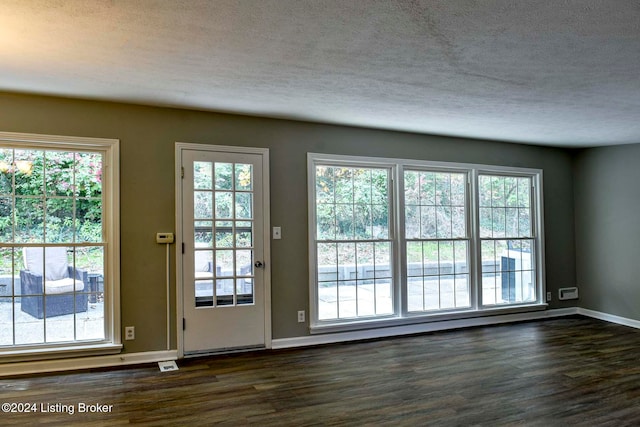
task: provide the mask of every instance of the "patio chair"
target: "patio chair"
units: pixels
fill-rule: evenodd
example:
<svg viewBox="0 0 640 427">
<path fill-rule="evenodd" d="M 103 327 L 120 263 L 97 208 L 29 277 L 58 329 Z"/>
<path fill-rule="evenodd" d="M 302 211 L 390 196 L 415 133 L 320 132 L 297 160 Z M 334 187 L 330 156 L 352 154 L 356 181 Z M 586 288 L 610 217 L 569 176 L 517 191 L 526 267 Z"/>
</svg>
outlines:
<svg viewBox="0 0 640 427">
<path fill-rule="evenodd" d="M 87 271 L 68 265 L 67 257 L 67 249 L 63 247 L 28 247 L 23 249 L 23 259 L 26 270 L 20 270 L 21 288 L 21 310 L 39 319 L 46 317 L 51 317 L 87 311 L 88 301 L 88 293 L 82 293 L 87 283 Z"/>
<path fill-rule="evenodd" d="M 195 251 L 194 256 L 195 271 L 194 271 L 196 303 L 197 306 L 206 306 L 212 304 L 213 284 L 213 263 L 211 259 L 212 253 L 213 252 L 200 250 L 201 251 Z"/>
<path fill-rule="evenodd" d="M 195 251 L 194 257 L 195 271 L 195 279 L 213 279 L 213 262 L 210 260 L 212 252 L 210 251 Z"/>
</svg>

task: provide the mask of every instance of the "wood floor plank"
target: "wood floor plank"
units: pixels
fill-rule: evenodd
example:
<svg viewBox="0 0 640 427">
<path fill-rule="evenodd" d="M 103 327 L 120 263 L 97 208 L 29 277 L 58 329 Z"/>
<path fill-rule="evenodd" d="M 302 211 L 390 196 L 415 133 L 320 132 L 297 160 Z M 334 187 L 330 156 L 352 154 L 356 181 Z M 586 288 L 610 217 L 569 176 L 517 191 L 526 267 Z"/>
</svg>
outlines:
<svg viewBox="0 0 640 427">
<path fill-rule="evenodd" d="M 32 413 L 0 413 L 0 425 L 57 425 L 110 426 L 114 425 L 183 426 L 215 425 L 226 426 L 404 426 L 430 425 L 441 426 L 550 426 L 573 425 L 596 426 L 640 426 L 640 330 L 578 316 L 564 318 L 458 330 L 354 343 L 346 343 L 309 348 L 236 354 L 179 361 L 180 371 L 160 373 L 156 364 L 114 369 L 103 369 L 0 379 L 0 403 L 35 403 L 39 410 Z M 112 405 L 112 411 L 104 413 L 78 413 L 80 403 Z M 74 407 L 74 413 L 40 410 L 55 407 Z"/>
</svg>

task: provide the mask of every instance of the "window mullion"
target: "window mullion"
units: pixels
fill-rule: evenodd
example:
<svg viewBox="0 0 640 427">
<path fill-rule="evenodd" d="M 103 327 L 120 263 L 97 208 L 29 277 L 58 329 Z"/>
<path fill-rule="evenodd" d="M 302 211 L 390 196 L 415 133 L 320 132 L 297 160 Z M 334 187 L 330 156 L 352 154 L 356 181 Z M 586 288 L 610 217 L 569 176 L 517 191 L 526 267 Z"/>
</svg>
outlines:
<svg viewBox="0 0 640 427">
<path fill-rule="evenodd" d="M 535 184 L 533 179 L 531 179 L 530 191 L 529 198 L 529 211 L 530 225 L 531 223 L 530 230 L 530 234 L 533 239 L 537 238 L 537 230 L 536 226 L 537 222 L 537 214 L 536 216 L 537 211 L 535 208 L 536 189 Z"/>
<path fill-rule="evenodd" d="M 396 255 L 394 257 L 394 294 L 396 299 L 395 308 L 395 312 L 401 317 L 406 317 L 408 310 L 407 305 L 408 293 L 407 289 L 408 285 L 407 257 L 406 220 L 405 192 L 406 188 L 404 176 L 404 166 L 399 163 L 395 165 L 395 185 L 392 186 L 395 196 L 393 205 L 397 219 L 394 223 L 395 234 L 394 245 Z"/>
<path fill-rule="evenodd" d="M 479 221 L 479 215 L 478 175 L 477 170 L 471 170 L 468 174 L 468 193 L 466 198 L 467 208 L 468 227 L 467 235 L 470 241 L 468 250 L 469 260 L 469 269 L 470 275 L 469 282 L 469 286 L 471 294 L 471 307 L 477 310 L 482 296 L 482 265 L 479 234 L 480 234 Z"/>
</svg>

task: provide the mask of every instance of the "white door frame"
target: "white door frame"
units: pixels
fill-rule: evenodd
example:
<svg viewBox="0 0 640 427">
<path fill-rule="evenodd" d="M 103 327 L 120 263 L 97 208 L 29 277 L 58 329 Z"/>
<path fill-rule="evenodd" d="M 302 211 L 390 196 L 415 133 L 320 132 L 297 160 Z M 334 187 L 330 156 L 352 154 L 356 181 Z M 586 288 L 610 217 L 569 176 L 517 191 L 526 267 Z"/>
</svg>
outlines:
<svg viewBox="0 0 640 427">
<path fill-rule="evenodd" d="M 183 203 L 182 182 L 182 153 L 189 150 L 245 154 L 256 154 L 262 156 L 263 214 L 264 270 L 264 324 L 265 348 L 271 348 L 272 344 L 271 321 L 271 300 L 270 219 L 269 149 L 265 148 L 241 147 L 231 146 L 211 145 L 175 142 L 175 190 L 176 246 L 176 314 L 177 347 L 179 359 L 184 357 L 184 342 L 183 319 L 184 315 L 183 298 L 184 285 L 183 280 L 183 266 L 182 247 L 184 242 L 182 228 L 182 207 Z"/>
</svg>

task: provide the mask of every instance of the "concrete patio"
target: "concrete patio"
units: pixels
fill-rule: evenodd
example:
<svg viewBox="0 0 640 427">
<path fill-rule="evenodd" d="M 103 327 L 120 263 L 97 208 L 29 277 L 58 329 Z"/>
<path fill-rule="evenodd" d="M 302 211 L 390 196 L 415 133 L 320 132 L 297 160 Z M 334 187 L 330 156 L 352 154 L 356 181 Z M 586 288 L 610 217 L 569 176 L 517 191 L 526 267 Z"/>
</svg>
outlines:
<svg viewBox="0 0 640 427">
<path fill-rule="evenodd" d="M 94 303 L 89 302 L 87 311 L 78 313 L 58 316 L 42 319 L 38 319 L 20 310 L 20 297 L 16 297 L 14 305 L 11 298 L 0 298 L 0 346 L 9 346 L 14 345 L 57 343 L 78 340 L 100 340 L 104 338 L 104 303 L 99 299 Z"/>
<path fill-rule="evenodd" d="M 393 300 L 391 284 L 388 278 L 375 283 L 350 281 L 341 282 L 339 287 L 333 281 L 331 285 L 325 284 L 321 285 L 318 290 L 318 315 L 320 320 L 353 318 L 357 317 L 389 314 L 393 314 Z M 463 309 L 470 306 L 470 299 L 469 288 L 465 274 L 456 276 L 428 276 L 424 278 L 420 277 L 410 277 L 408 283 L 408 312 L 423 312 L 443 310 Z M 502 298 L 502 274 L 489 274 L 482 277 L 483 305 L 497 305 L 510 303 Z M 535 292 L 531 284 L 527 283 L 516 292 L 519 302 L 530 301 L 534 299 Z"/>
</svg>

